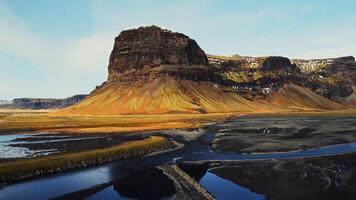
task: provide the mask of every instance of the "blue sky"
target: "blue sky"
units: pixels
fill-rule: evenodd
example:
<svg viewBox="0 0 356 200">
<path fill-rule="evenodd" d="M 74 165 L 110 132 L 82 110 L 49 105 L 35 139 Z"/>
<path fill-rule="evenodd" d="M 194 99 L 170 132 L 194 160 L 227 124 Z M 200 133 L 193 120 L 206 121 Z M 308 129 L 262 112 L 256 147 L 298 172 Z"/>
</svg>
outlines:
<svg viewBox="0 0 356 200">
<path fill-rule="evenodd" d="M 220 0 L 182 0 L 178 1 L 158 0 L 43 0 L 0 0 L 0 99 L 10 99 L 20 97 L 65 97 L 77 94 L 88 93 L 97 85 L 106 80 L 107 72 L 108 58 L 113 45 L 114 38 L 123 30 L 140 26 L 155 24 L 165 28 L 184 33 L 197 41 L 201 47 L 206 53 L 228 55 L 236 54 L 253 56 L 278 55 L 296 58 L 319 58 L 351 55 L 356 56 L 356 1 L 352 0 Z"/>
</svg>

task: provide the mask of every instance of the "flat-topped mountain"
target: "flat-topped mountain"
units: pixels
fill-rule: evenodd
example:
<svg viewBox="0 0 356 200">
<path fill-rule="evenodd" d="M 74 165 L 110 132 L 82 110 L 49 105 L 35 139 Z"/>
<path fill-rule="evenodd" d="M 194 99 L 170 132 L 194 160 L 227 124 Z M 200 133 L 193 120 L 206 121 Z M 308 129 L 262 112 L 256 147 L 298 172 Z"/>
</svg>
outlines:
<svg viewBox="0 0 356 200">
<path fill-rule="evenodd" d="M 83 101 L 59 112 L 73 114 L 149 114 L 172 113 L 203 113 L 226 112 L 270 112 L 327 110 L 332 109 L 345 109 L 353 104 L 355 79 L 354 73 L 355 61 L 352 57 L 347 57 L 334 59 L 306 60 L 291 60 L 287 58 L 278 56 L 260 57 L 228 56 L 207 56 L 194 40 L 183 34 L 177 33 L 154 26 L 149 26 L 123 31 L 115 39 L 114 46 L 110 56 L 107 81 L 97 88 Z"/>
<path fill-rule="evenodd" d="M 208 62 L 207 57 L 203 51 L 194 40 L 183 34 L 174 32 L 155 26 L 149 26 L 147 27 L 142 27 L 121 32 L 119 36 L 115 38 L 114 46 L 110 56 L 108 71 L 108 82 L 118 81 L 132 78 L 136 75 L 148 74 L 153 71 L 177 71 L 177 67 L 183 67 L 190 68 L 202 66 L 208 66 Z"/>
</svg>

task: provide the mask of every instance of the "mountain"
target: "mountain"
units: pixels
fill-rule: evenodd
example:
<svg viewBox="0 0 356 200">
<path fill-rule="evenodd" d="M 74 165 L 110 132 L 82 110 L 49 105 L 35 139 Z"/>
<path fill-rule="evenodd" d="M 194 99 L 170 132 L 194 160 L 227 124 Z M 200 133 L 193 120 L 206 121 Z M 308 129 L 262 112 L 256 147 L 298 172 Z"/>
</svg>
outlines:
<svg viewBox="0 0 356 200">
<path fill-rule="evenodd" d="M 301 70 L 308 79 L 310 84 L 309 87 L 313 89 L 317 93 L 331 99 L 346 103 L 352 103 L 356 102 L 356 97 L 355 99 L 356 91 L 356 65 L 355 58 L 351 56 L 345 57 L 324 59 L 320 59 L 304 60 L 298 59 L 292 60 Z"/>
<path fill-rule="evenodd" d="M 109 61 L 107 81 L 98 87 L 84 100 L 77 104 L 58 111 L 59 113 L 74 114 L 151 114 L 174 113 L 204 113 L 227 112 L 271 112 L 325 110 L 345 109 L 351 105 L 354 93 L 353 86 L 355 82 L 355 78 L 352 72 L 355 62 L 351 57 L 335 59 L 336 61 L 330 64 L 324 64 L 320 67 L 309 67 L 314 60 L 291 60 L 285 57 L 275 56 L 264 57 L 224 56 L 207 55 L 199 46 L 196 41 L 183 34 L 174 32 L 155 26 L 149 26 L 123 31 L 116 37 Z M 348 74 L 342 73 L 345 69 L 352 71 Z"/>
<path fill-rule="evenodd" d="M 3 105 L 12 104 L 12 101 L 6 100 L 0 100 L 0 106 Z"/>
<path fill-rule="evenodd" d="M 356 63 L 354 57 L 347 57 L 324 59 L 303 60 L 299 59 L 289 60 L 288 58 L 278 57 L 248 57 L 238 56 L 228 57 L 209 55 L 209 63 L 213 66 L 218 68 L 221 75 L 243 87 L 252 87 L 252 89 L 258 92 L 259 88 L 273 88 L 275 90 L 285 83 L 290 83 L 302 86 L 308 88 L 317 94 L 332 100 L 345 104 L 352 103 L 354 99 L 356 88 Z M 267 66 L 271 67 L 268 70 Z"/>
<path fill-rule="evenodd" d="M 6 104 L 0 105 L 0 108 L 11 109 L 36 109 L 34 110 L 43 109 L 51 109 L 62 108 L 70 106 L 78 103 L 84 99 L 88 95 L 76 95 L 74 96 L 62 99 L 41 98 L 21 98 L 13 99 L 10 104 Z"/>
<path fill-rule="evenodd" d="M 208 69 L 208 62 L 207 57 L 195 41 L 180 33 L 177 33 L 162 29 L 156 26 L 151 26 L 149 27 L 144 27 L 123 31 L 119 36 L 115 38 L 115 43 L 109 59 L 108 76 L 107 83 L 116 82 L 120 82 L 140 80 L 144 79 L 149 80 L 166 75 L 180 77 L 184 78 L 188 76 L 198 76 L 195 73 L 196 70 L 201 71 L 201 69 Z"/>
</svg>

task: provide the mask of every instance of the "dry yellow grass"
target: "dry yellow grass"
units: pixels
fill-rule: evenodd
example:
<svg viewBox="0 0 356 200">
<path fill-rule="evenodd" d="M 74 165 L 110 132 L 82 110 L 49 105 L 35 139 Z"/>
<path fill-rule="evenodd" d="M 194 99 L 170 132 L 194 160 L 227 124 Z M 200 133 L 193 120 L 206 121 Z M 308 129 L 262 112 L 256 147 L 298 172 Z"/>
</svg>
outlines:
<svg viewBox="0 0 356 200">
<path fill-rule="evenodd" d="M 0 115 L 5 115 L 11 113 L 9 114 L 16 113 L 46 113 L 51 112 L 54 110 L 52 109 L 43 109 L 39 110 L 27 109 L 0 109 Z"/>
<path fill-rule="evenodd" d="M 280 107 L 291 108 L 307 111 L 320 110 L 340 110 L 347 109 L 347 107 L 341 104 L 332 101 L 316 94 L 310 90 L 296 85 L 289 84 L 285 84 L 279 91 L 272 93 L 269 100 L 272 104 Z"/>
<path fill-rule="evenodd" d="M 81 132 L 128 132 L 154 130 L 162 129 L 183 128 L 194 127 L 205 122 L 216 121 L 224 119 L 228 117 L 237 115 L 236 113 L 204 114 L 171 114 L 149 115 L 75 115 L 43 113 L 15 113 L 9 114 L 0 117 L 0 131 L 3 133 L 33 131 L 39 131 L 74 132 L 72 133 Z"/>
<path fill-rule="evenodd" d="M 115 146 L 103 149 L 97 149 L 80 152 L 68 153 L 47 156 L 30 159 L 17 160 L 0 163 L 0 175 L 19 173 L 23 174 L 30 173 L 36 170 L 41 170 L 54 169 L 60 166 L 64 166 L 70 163 L 75 163 L 88 160 L 101 158 L 114 156 L 119 154 L 132 155 L 162 146 L 168 142 L 166 138 L 156 136 L 152 136 L 148 138 L 143 140 L 129 142 Z"/>
<path fill-rule="evenodd" d="M 78 104 L 56 112 L 60 114 L 92 114 L 96 115 L 105 114 L 111 115 L 126 114 L 152 114 L 175 113 L 220 113 L 243 112 L 267 112 L 271 109 L 266 105 L 248 100 L 233 92 L 224 92 L 221 88 L 215 87 L 210 83 L 206 82 L 197 82 L 185 80 L 180 81 L 169 78 L 160 78 L 148 83 L 141 82 L 131 83 L 124 83 L 108 85 L 96 91 L 83 101 Z"/>
<path fill-rule="evenodd" d="M 77 132 L 84 133 L 117 133 L 128 132 L 147 131 L 160 130 L 164 129 L 181 128 L 187 128 L 192 127 L 195 125 L 191 123 L 179 122 L 164 122 L 162 123 L 141 124 L 140 124 L 136 126 L 116 127 L 118 126 L 95 127 L 79 128 L 71 128 L 53 129 L 49 131 L 55 132 L 59 131 L 59 132 L 63 131 L 71 133 L 79 133 Z"/>
<path fill-rule="evenodd" d="M 123 115 L 155 114 L 176 113 L 185 113 L 189 114 L 200 113 L 264 113 L 287 112 L 301 111 L 326 110 L 346 109 L 346 107 L 316 94 L 310 90 L 296 85 L 287 84 L 278 91 L 274 91 L 269 97 L 264 100 L 249 100 L 239 95 L 239 93 L 233 91 L 228 87 L 221 87 L 208 82 L 197 82 L 186 80 L 176 80 L 172 78 L 158 78 L 151 82 L 143 82 L 111 84 L 105 86 L 95 91 L 87 98 L 79 104 L 60 110 L 53 112 L 59 114 Z"/>
<path fill-rule="evenodd" d="M 305 111 L 301 110 L 294 112 L 285 112 L 265 113 L 254 113 L 246 114 L 244 115 L 255 116 L 263 116 L 268 117 L 272 116 L 287 117 L 297 117 L 295 116 L 302 117 L 333 117 L 337 116 L 342 117 L 342 116 L 346 117 L 351 116 L 356 116 L 356 108 L 346 108 L 348 109 L 336 110 L 326 110 L 328 111 L 322 110 L 313 110 Z"/>
</svg>

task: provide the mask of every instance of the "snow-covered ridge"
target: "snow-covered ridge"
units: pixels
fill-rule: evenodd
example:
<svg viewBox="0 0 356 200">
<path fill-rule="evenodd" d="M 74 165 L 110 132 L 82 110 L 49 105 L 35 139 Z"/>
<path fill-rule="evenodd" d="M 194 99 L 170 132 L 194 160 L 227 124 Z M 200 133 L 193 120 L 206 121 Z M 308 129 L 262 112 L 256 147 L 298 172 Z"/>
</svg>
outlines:
<svg viewBox="0 0 356 200">
<path fill-rule="evenodd" d="M 303 72 L 314 72 L 322 69 L 328 66 L 339 64 L 349 64 L 354 65 L 356 64 L 355 59 L 354 57 L 350 56 L 348 57 L 331 58 L 321 59 L 292 59 L 291 61 L 292 63 L 297 65 L 301 70 Z"/>
<path fill-rule="evenodd" d="M 323 68 L 328 65 L 331 65 L 335 63 L 335 60 L 333 59 L 322 59 L 320 60 L 292 60 L 292 63 L 297 65 L 302 71 L 303 72 L 312 72 L 320 70 L 322 68 Z"/>
<path fill-rule="evenodd" d="M 346 56 L 348 57 L 329 58 L 321 59 L 290 59 L 291 63 L 296 65 L 297 67 L 301 69 L 301 72 L 307 73 L 314 72 L 318 71 L 328 66 L 340 65 L 348 65 L 352 66 L 356 65 L 355 58 L 351 56 Z M 262 57 L 240 56 L 231 56 L 233 57 L 226 56 L 208 55 L 208 58 L 209 64 L 216 65 L 220 65 L 224 62 L 230 61 L 235 62 L 239 62 L 246 68 L 258 68 L 263 60 L 264 60 L 269 57 Z"/>
<path fill-rule="evenodd" d="M 245 68 L 257 68 L 261 67 L 262 62 L 267 58 L 269 57 L 261 57 L 243 56 L 234 56 L 230 57 L 226 56 L 210 55 L 208 55 L 208 58 L 209 64 L 218 66 L 222 64 L 224 62 L 230 61 L 234 62 L 238 62 Z M 272 55 L 271 57 L 273 57 Z"/>
</svg>

